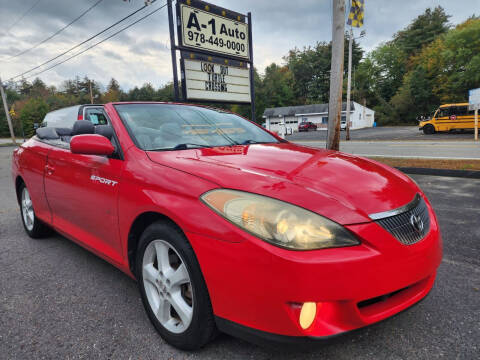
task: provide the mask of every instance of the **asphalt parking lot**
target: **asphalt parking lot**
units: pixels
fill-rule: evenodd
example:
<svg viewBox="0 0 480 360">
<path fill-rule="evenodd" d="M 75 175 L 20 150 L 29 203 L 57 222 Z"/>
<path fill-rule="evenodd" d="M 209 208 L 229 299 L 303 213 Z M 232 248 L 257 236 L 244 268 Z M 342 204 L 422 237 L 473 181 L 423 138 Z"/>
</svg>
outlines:
<svg viewBox="0 0 480 360">
<path fill-rule="evenodd" d="M 444 133 L 438 133 L 430 135 L 426 135 L 419 131 L 417 126 L 384 126 L 386 127 L 364 128 L 366 129 L 351 130 L 350 133 L 351 140 L 371 141 L 382 140 L 386 141 L 393 140 L 405 140 L 428 141 L 436 141 L 440 140 L 445 141 L 453 140 L 457 141 L 462 140 L 473 140 L 474 136 L 472 131 Z M 327 131 L 323 130 L 317 130 L 319 131 L 300 132 L 296 132 L 291 135 L 287 136 L 286 140 L 293 141 L 326 140 Z M 346 132 L 342 130 L 341 134 L 341 138 L 345 140 Z"/>
<path fill-rule="evenodd" d="M 151 326 L 143 309 L 135 282 L 109 264 L 59 235 L 40 240 L 29 239 L 23 230 L 10 176 L 10 156 L 13 148 L 0 148 L 0 359 L 9 359 L 248 359 L 478 359 L 480 351 L 480 211 L 480 180 L 426 176 L 413 176 L 429 197 L 436 211 L 443 234 L 444 258 L 439 271 L 436 285 L 428 297 L 414 308 L 373 326 L 339 337 L 333 342 L 308 350 L 301 348 L 290 352 L 262 348 L 225 335 L 220 337 L 201 351 L 194 353 L 181 352 L 164 343 Z"/>
</svg>

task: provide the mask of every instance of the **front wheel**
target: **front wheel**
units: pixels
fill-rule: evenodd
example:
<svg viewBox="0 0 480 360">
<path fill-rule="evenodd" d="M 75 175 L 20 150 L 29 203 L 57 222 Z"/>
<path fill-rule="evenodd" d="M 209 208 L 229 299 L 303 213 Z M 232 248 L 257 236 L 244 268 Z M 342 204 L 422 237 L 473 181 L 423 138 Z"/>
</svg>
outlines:
<svg viewBox="0 0 480 360">
<path fill-rule="evenodd" d="M 435 133 L 435 129 L 433 125 L 429 124 L 428 124 L 424 126 L 423 129 L 424 134 L 431 135 L 429 134 L 433 134 Z"/>
<path fill-rule="evenodd" d="M 32 238 L 40 238 L 48 234 L 52 231 L 49 227 L 36 217 L 29 191 L 25 185 L 26 184 L 22 184 L 19 189 L 19 193 L 20 197 L 19 202 L 22 220 L 24 228 L 28 235 Z"/>
<path fill-rule="evenodd" d="M 184 235 L 179 229 L 167 222 L 156 222 L 148 227 L 141 236 L 138 247 L 136 258 L 136 271 L 139 288 L 144 306 L 151 321 L 163 339 L 171 345 L 184 350 L 194 350 L 203 346 L 211 340 L 216 332 L 213 314 L 209 296 L 199 265 L 194 252 Z"/>
</svg>

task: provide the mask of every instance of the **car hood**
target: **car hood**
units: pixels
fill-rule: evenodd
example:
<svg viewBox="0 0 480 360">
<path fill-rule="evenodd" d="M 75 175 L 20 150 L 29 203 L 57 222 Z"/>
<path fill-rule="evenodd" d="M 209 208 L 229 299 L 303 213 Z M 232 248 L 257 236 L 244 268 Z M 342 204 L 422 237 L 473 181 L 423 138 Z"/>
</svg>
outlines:
<svg viewBox="0 0 480 360">
<path fill-rule="evenodd" d="M 312 148 L 288 143 L 279 143 L 194 149 L 178 151 L 146 152 L 150 159 L 156 163 L 198 176 L 216 184 L 220 187 L 240 190 L 259 194 L 285 201 L 308 209 L 344 225 L 371 221 L 367 215 L 397 208 L 409 203 L 420 190 L 407 176 L 394 169 L 367 159 L 339 152 Z"/>
</svg>

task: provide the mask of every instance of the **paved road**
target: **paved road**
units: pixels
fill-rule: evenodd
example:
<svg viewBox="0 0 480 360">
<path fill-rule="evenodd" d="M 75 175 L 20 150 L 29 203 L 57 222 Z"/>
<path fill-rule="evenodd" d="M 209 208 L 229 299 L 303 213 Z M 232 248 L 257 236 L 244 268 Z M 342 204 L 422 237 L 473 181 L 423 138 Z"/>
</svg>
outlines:
<svg viewBox="0 0 480 360">
<path fill-rule="evenodd" d="M 291 352 L 261 348 L 225 335 L 197 353 L 181 352 L 165 344 L 150 324 L 144 312 L 135 282 L 112 266 L 80 247 L 58 235 L 41 240 L 32 240 L 25 235 L 18 212 L 9 170 L 11 148 L 0 148 L 0 359 L 251 359 L 464 359 L 477 359 L 480 349 L 480 229 L 477 222 L 480 217 L 480 181 L 440 177 L 414 176 L 415 180 L 425 189 L 437 212 L 444 237 L 444 259 L 439 269 L 437 282 L 429 297 L 412 309 L 381 323 L 338 338 L 335 342 L 309 350 L 301 349 Z"/>
<path fill-rule="evenodd" d="M 480 142 L 468 141 L 413 141 L 404 140 L 400 141 L 340 141 L 340 150 L 347 153 L 365 156 L 379 156 L 402 157 L 431 158 L 476 159 L 480 159 Z M 314 147 L 325 148 L 325 142 L 321 140 L 319 141 L 304 141 L 296 140 L 295 143 Z"/>
<path fill-rule="evenodd" d="M 0 138 L 0 145 L 5 144 L 11 144 L 12 142 L 11 138 Z M 22 143 L 23 141 L 23 139 L 16 139 L 17 143 Z"/>
<path fill-rule="evenodd" d="M 428 141 L 436 141 L 438 140 L 445 141 L 456 140 L 454 141 L 465 140 L 473 140 L 473 131 L 467 131 L 464 133 L 438 133 L 431 135 L 424 135 L 422 131 L 421 133 L 416 126 L 396 126 L 394 127 L 381 127 L 360 129 L 351 131 L 351 140 L 405 140 Z M 290 141 L 318 140 L 325 140 L 327 133 L 324 129 L 317 131 L 303 132 L 299 133 L 297 132 L 287 137 Z M 342 139 L 345 139 L 346 132 L 342 130 L 341 135 Z"/>
</svg>

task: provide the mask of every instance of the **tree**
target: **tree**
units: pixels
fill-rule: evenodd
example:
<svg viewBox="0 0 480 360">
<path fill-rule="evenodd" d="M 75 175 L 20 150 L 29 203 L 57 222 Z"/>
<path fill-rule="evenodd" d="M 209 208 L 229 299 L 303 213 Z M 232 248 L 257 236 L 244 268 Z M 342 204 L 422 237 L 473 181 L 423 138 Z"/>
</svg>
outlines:
<svg viewBox="0 0 480 360">
<path fill-rule="evenodd" d="M 22 107 L 19 109 L 17 111 L 18 120 L 23 124 L 23 128 L 25 135 L 29 137 L 34 134 L 34 123 L 40 124 L 49 110 L 49 106 L 43 99 L 39 98 L 31 98 L 26 100 Z"/>
<path fill-rule="evenodd" d="M 414 120 L 418 115 L 428 111 L 432 107 L 423 102 L 428 101 L 433 101 L 431 96 L 427 96 L 419 87 L 423 84 L 428 89 L 428 78 L 419 73 L 420 69 L 416 70 L 417 79 L 412 76 L 407 77 L 408 72 L 416 67 L 416 58 L 424 50 L 449 31 L 448 17 L 441 6 L 434 9 L 427 8 L 424 13 L 417 17 L 404 29 L 395 34 L 392 40 L 382 44 L 368 54 L 359 66 L 357 73 L 357 84 L 359 93 L 367 98 L 367 105 L 374 108 L 376 112 L 376 119 L 379 124 L 406 122 Z M 419 112 L 415 117 L 411 110 L 412 102 L 409 98 L 413 94 L 418 94 L 415 105 Z M 433 57 L 429 60 L 435 62 L 437 58 Z"/>
<path fill-rule="evenodd" d="M 330 69 L 331 55 L 331 43 L 319 42 L 313 47 L 306 47 L 301 51 L 297 49 L 291 50 L 288 55 L 284 58 L 290 71 L 293 73 L 294 81 L 294 91 L 298 103 L 316 103 L 320 102 L 324 103 L 328 102 L 329 94 Z M 352 66 L 356 67 L 359 63 L 363 55 L 363 52 L 358 43 L 354 40 L 352 44 Z M 345 47 L 344 56 L 344 61 L 348 62 L 348 47 Z M 348 69 L 345 67 L 343 72 L 347 73 Z"/>
<path fill-rule="evenodd" d="M 480 18 L 471 18 L 437 39 L 428 46 L 419 54 L 411 59 L 411 70 L 405 75 L 402 86 L 392 100 L 392 104 L 403 121 L 413 121 L 417 116 L 430 113 L 443 103 L 467 102 L 468 90 L 479 86 L 480 82 Z"/>
<path fill-rule="evenodd" d="M 107 87 L 107 91 L 103 94 L 102 98 L 102 102 L 105 103 L 112 102 L 116 102 L 121 100 L 123 93 L 118 82 L 118 81 L 113 78 L 112 77 Z"/>
<path fill-rule="evenodd" d="M 425 46 L 429 44 L 439 36 L 447 32 L 449 28 L 448 20 L 450 16 L 446 14 L 444 10 L 441 6 L 438 6 L 432 10 L 431 8 L 427 8 L 424 13 L 420 15 L 415 19 L 404 29 L 395 34 L 392 43 L 399 47 L 404 54 L 406 58 L 418 53 Z"/>
<path fill-rule="evenodd" d="M 173 82 L 171 82 L 164 85 L 165 86 L 159 88 L 157 92 L 156 97 L 159 101 L 169 102 L 170 101 L 174 101 L 174 87 Z"/>
<path fill-rule="evenodd" d="M 258 89 L 259 96 L 263 96 L 264 103 L 266 107 L 278 107 L 287 106 L 295 104 L 294 83 L 294 79 L 293 74 L 287 66 L 279 66 L 273 63 L 265 69 L 265 76 L 264 76 L 261 89 Z"/>
<path fill-rule="evenodd" d="M 159 93 L 156 92 L 151 83 L 144 83 L 141 88 L 135 87 L 129 91 L 127 98 L 132 101 L 153 101 L 160 100 Z M 165 90 L 160 95 L 165 96 L 168 98 L 167 94 L 169 90 Z M 173 84 L 171 88 L 173 92 Z M 172 99 L 173 101 L 173 94 Z"/>
</svg>

